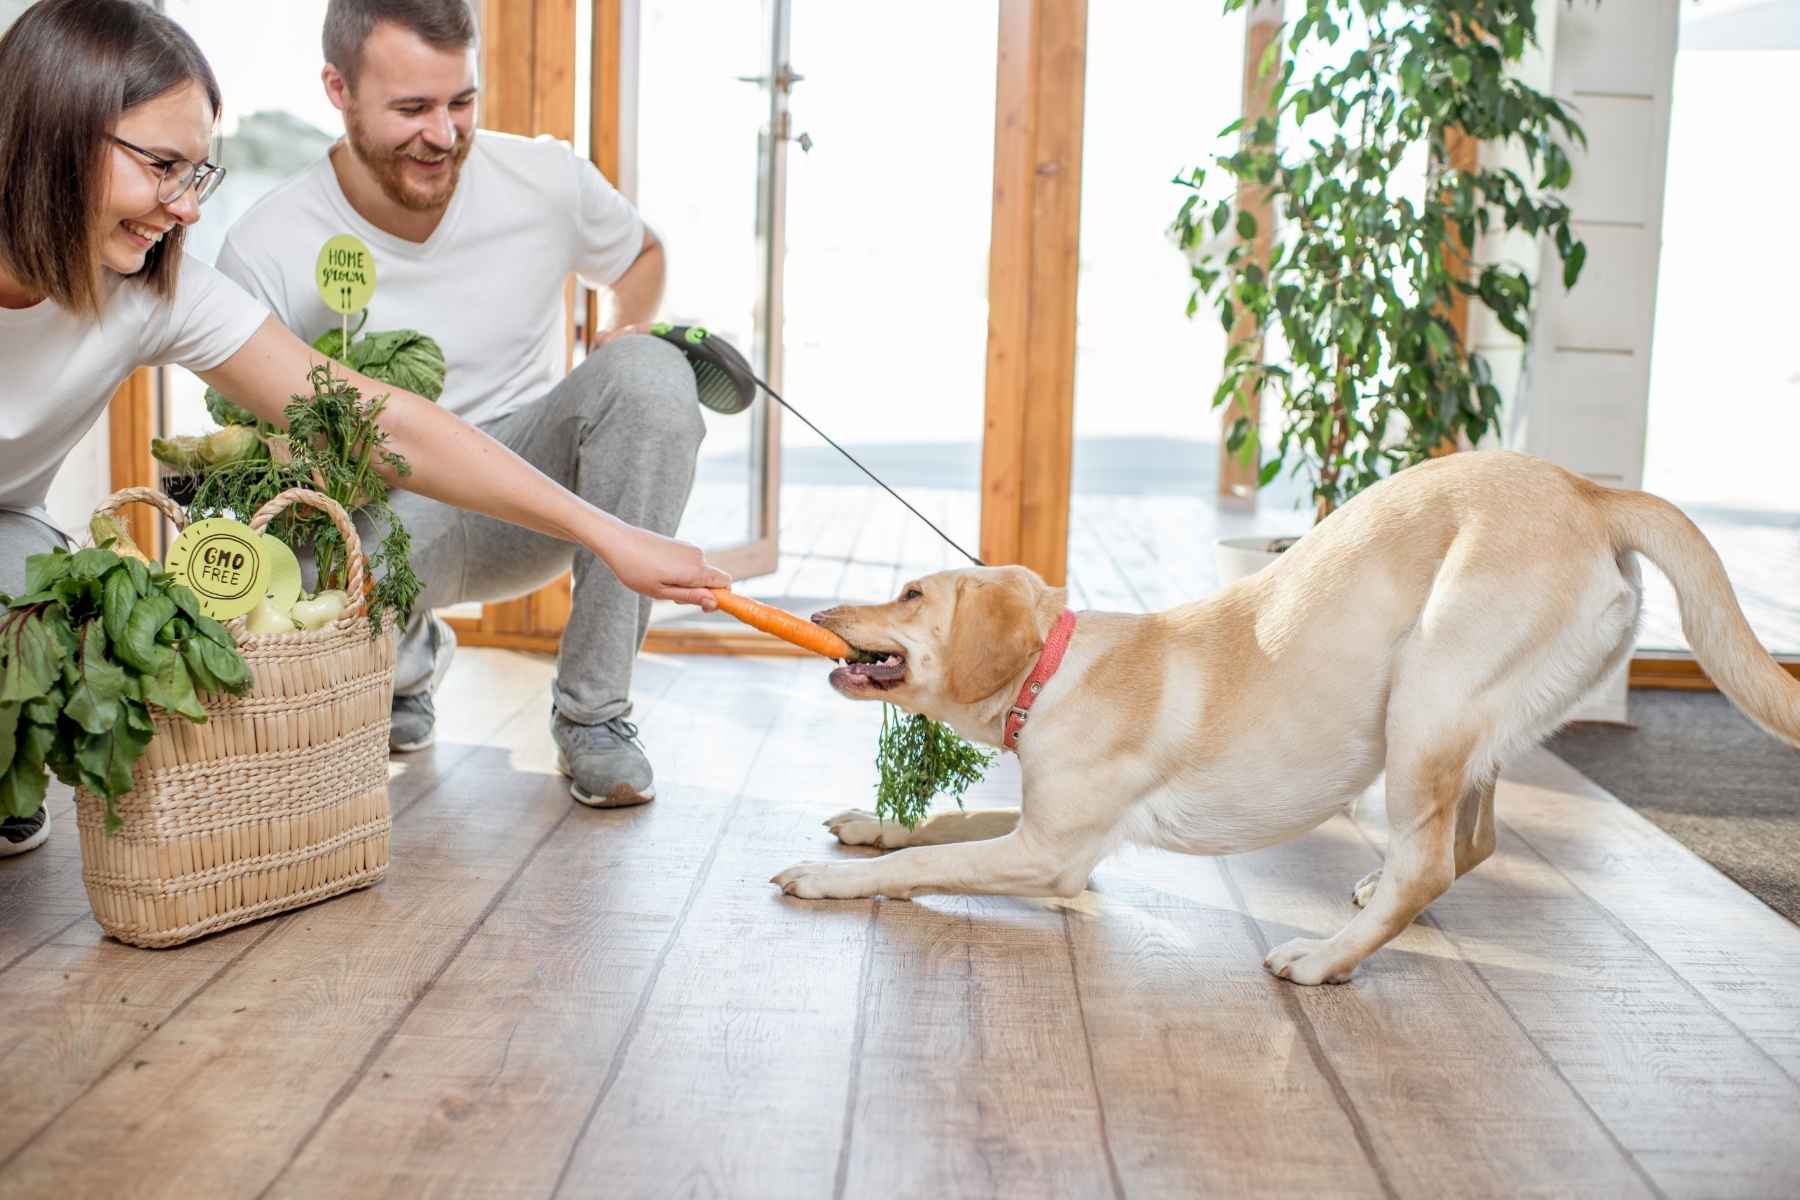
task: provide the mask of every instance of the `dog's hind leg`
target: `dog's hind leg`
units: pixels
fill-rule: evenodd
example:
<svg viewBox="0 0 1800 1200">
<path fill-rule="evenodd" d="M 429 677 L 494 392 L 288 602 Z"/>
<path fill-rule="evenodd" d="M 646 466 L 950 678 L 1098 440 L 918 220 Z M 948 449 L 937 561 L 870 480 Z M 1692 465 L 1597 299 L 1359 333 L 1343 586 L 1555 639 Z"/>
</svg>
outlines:
<svg viewBox="0 0 1800 1200">
<path fill-rule="evenodd" d="M 1402 931 L 1428 905 L 1447 890 L 1456 877 L 1456 829 L 1460 798 L 1468 791 L 1472 746 L 1468 741 L 1443 740 L 1420 752 L 1392 747 L 1387 787 L 1390 846 L 1387 860 L 1366 906 L 1330 939 L 1295 939 L 1275 948 L 1265 959 L 1265 966 L 1276 975 L 1304 985 L 1347 981 L 1359 963 Z"/>
<path fill-rule="evenodd" d="M 1455 875 L 1458 879 L 1491 856 L 1496 846 L 1494 811 L 1495 779 L 1490 777 L 1476 783 L 1466 790 L 1457 805 L 1454 851 Z M 1353 903 L 1360 907 L 1366 907 L 1375 894 L 1384 869 L 1377 867 L 1354 886 L 1352 896 Z"/>
<path fill-rule="evenodd" d="M 823 823 L 844 845 L 865 845 L 891 850 L 912 846 L 937 845 L 997 838 L 1013 831 L 1019 823 L 1019 809 L 982 809 L 937 813 L 910 830 L 896 820 L 883 821 L 873 813 L 863 810 L 850 810 L 840 813 Z"/>
</svg>

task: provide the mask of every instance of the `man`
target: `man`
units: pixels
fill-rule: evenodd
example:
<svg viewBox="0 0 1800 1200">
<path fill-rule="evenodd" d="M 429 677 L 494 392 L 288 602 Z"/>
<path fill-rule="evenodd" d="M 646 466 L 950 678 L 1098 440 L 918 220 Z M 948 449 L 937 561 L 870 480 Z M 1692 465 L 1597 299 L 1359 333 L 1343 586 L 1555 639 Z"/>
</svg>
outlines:
<svg viewBox="0 0 1800 1200">
<path fill-rule="evenodd" d="M 371 247 L 378 268 L 368 330 L 417 329 L 438 341 L 448 362 L 442 403 L 602 510 L 630 523 L 672 536 L 687 502 L 704 429 L 691 368 L 676 347 L 633 329 L 655 317 L 664 284 L 664 250 L 628 201 L 564 142 L 476 131 L 477 26 L 466 0 L 331 0 L 324 24 L 324 88 L 344 117 L 345 135 L 320 161 L 267 196 L 232 226 L 217 266 L 264 301 L 289 327 L 309 342 L 341 321 L 319 299 L 313 276 L 317 251 L 333 234 L 354 233 Z M 654 797 L 653 772 L 629 713 L 632 667 L 647 627 L 651 603 L 624 586 L 593 556 L 545 536 L 400 493 L 393 505 L 410 532 L 425 593 L 399 647 L 391 745 L 401 753 L 430 745 L 436 716 L 431 695 L 448 665 L 455 638 L 433 609 L 451 603 L 515 598 L 574 568 L 573 608 L 561 642 L 550 720 L 574 799 L 601 808 L 641 803 Z M 614 326 L 576 370 L 564 377 L 564 281 L 571 270 L 616 298 Z"/>
</svg>

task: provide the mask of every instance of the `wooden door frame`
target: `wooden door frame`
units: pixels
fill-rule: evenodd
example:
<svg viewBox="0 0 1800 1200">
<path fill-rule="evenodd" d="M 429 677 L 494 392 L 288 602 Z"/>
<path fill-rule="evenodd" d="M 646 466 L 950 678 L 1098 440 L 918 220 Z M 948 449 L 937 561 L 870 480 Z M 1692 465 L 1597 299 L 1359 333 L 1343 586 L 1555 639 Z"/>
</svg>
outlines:
<svg viewBox="0 0 1800 1200">
<path fill-rule="evenodd" d="M 156 429 L 157 368 L 145 367 L 136 370 L 119 386 L 108 406 L 108 443 L 111 489 L 115 491 L 129 487 L 157 487 L 158 473 L 150 448 Z M 157 558 L 162 555 L 161 530 L 164 523 L 147 504 L 133 504 L 124 509 L 122 514 L 132 539 L 145 553 Z"/>
<path fill-rule="evenodd" d="M 529 136 L 544 134 L 575 142 L 577 0 L 481 0 L 481 128 Z M 555 652 L 572 607 L 572 574 L 568 573 L 524 597 L 482 605 L 480 617 L 447 616 L 461 643 Z M 573 274 L 565 282 L 565 371 L 572 365 L 576 334 L 575 309 L 582 302 L 588 314 L 598 311 L 592 296 L 581 297 Z M 601 49 L 600 10 L 615 9 L 612 28 L 616 44 L 618 0 L 584 0 L 595 5 L 595 54 Z M 605 144 L 616 151 L 616 124 L 609 139 L 597 127 L 590 135 L 590 154 Z M 616 121 L 616 112 L 609 107 L 606 114 Z M 594 328 L 590 315 L 585 328 Z"/>
<path fill-rule="evenodd" d="M 1066 584 L 1072 462 L 1083 124 L 1085 93 L 1087 0 L 999 0 L 986 392 L 980 501 L 981 557 L 986 563 L 1027 565 L 1056 587 Z"/>
</svg>

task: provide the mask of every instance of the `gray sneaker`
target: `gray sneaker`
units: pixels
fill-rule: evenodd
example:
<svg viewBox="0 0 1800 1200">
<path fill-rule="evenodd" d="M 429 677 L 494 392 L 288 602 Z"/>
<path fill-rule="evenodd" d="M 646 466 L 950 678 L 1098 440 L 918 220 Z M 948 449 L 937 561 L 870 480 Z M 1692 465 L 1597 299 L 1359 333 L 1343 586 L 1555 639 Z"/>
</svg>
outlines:
<svg viewBox="0 0 1800 1200">
<path fill-rule="evenodd" d="M 435 612 L 430 615 L 429 633 L 434 659 L 433 672 L 425 693 L 394 697 L 391 710 L 390 747 L 391 752 L 408 753 L 428 748 L 435 740 L 435 711 L 432 694 L 442 682 L 452 662 L 457 642 L 454 630 Z"/>
<path fill-rule="evenodd" d="M 430 695 L 395 696 L 392 706 L 390 729 L 390 748 L 392 752 L 409 753 L 427 748 L 434 743 L 435 715 L 434 704 Z"/>
<path fill-rule="evenodd" d="M 0 824 L 0 859 L 21 854 L 36 848 L 46 842 L 49 832 L 49 819 L 46 807 L 41 807 L 30 817 L 21 818 L 8 816 Z"/>
<path fill-rule="evenodd" d="M 581 725 L 564 719 L 552 709 L 552 734 L 558 748 L 558 769 L 572 780 L 571 792 L 575 800 L 589 807 L 610 808 L 642 804 L 654 798 L 653 771 L 640 743 L 636 725 L 621 717 L 596 725 Z"/>
</svg>

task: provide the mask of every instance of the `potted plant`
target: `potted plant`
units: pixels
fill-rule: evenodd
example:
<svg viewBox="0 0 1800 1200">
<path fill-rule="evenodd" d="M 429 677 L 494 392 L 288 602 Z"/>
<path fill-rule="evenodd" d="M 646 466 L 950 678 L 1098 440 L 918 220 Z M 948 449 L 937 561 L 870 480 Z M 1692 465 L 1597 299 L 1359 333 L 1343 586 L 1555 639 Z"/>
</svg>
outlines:
<svg viewBox="0 0 1800 1200">
<path fill-rule="evenodd" d="M 1458 306 L 1479 301 L 1519 339 L 1529 340 L 1534 282 L 1520 265 L 1473 262 L 1470 251 L 1482 234 L 1517 230 L 1555 245 L 1565 288 L 1574 285 L 1587 253 L 1558 194 L 1572 179 L 1566 144 L 1585 144 L 1584 133 L 1556 99 L 1529 86 L 1512 69 L 1536 40 L 1535 0 L 1299 0 L 1300 13 L 1273 38 L 1257 69 L 1270 94 L 1266 115 L 1229 125 L 1219 136 L 1238 135 L 1236 151 L 1211 158 L 1234 195 L 1208 196 L 1206 167 L 1193 169 L 1173 181 L 1187 192 L 1170 231 L 1190 261 L 1194 285 L 1186 308 L 1190 317 L 1206 304 L 1234 336 L 1212 404 L 1215 409 L 1241 395 L 1278 398 L 1281 435 L 1270 445 L 1242 414 L 1227 433 L 1227 448 L 1258 469 L 1264 487 L 1287 465 L 1310 479 L 1314 526 L 1352 495 L 1392 472 L 1497 432 L 1501 398 L 1488 363 L 1466 345 L 1452 314 Z M 1236 554 L 1230 541 L 1220 546 L 1222 575 L 1253 571 L 1297 538 Z M 1521 169 L 1455 154 L 1457 146 L 1509 146 L 1522 152 Z M 1265 262 L 1256 251 L 1258 200 L 1276 217 Z M 1304 51 L 1325 63 L 1308 77 L 1296 78 L 1296 60 Z M 1250 0 L 1223 0 L 1225 12 L 1245 8 Z M 1295 56 L 1276 68 L 1284 45 Z"/>
</svg>

